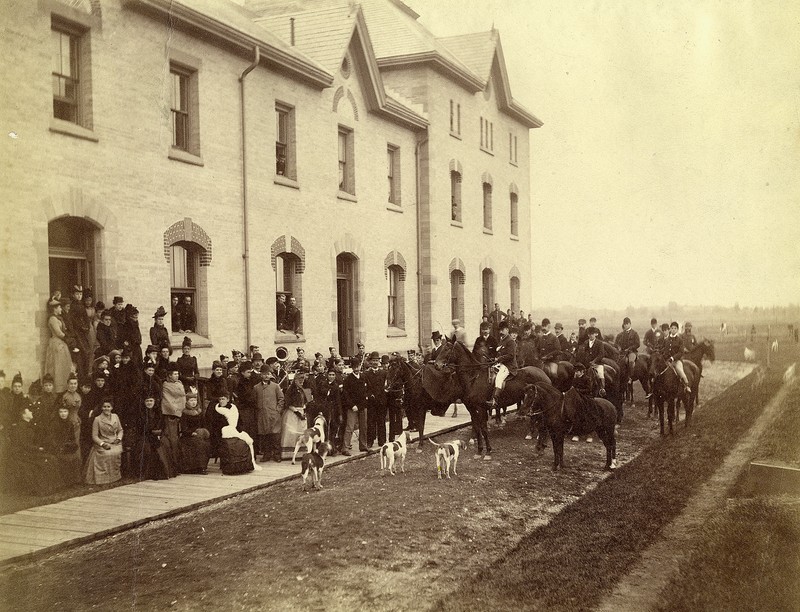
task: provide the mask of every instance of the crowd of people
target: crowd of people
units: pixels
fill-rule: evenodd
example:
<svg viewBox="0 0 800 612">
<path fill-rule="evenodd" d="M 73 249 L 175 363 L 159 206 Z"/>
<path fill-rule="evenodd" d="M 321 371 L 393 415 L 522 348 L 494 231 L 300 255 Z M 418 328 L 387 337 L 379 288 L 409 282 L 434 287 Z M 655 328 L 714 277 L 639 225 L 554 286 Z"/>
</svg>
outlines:
<svg viewBox="0 0 800 612">
<path fill-rule="evenodd" d="M 9 389 L 0 371 L 0 476 L 5 489 L 38 495 L 81 482 L 92 485 L 113 483 L 124 476 L 137 479 L 173 477 L 181 473 L 206 473 L 211 458 L 240 460 L 243 472 L 259 468 L 258 463 L 291 459 L 298 436 L 321 414 L 325 417 L 334 454 L 351 455 L 355 438 L 360 452 L 393 440 L 402 433 L 404 411 L 413 429 L 416 415 L 403 405 L 403 389 L 392 389 L 387 383 L 387 369 L 391 359 L 434 361 L 446 338 L 468 344 L 464 327 L 456 319 L 450 332 L 433 331 L 430 350 L 387 355 L 367 351 L 360 341 L 355 356 L 341 357 L 334 346 L 307 359 L 303 346 L 297 347 L 295 358 L 263 357 L 256 345 L 221 356 L 211 364 L 211 377 L 202 380 L 190 337 L 184 336 L 179 357 L 173 358 L 165 309 L 161 306 L 155 311 L 147 345 L 143 349 L 137 308 L 116 295 L 110 308 L 94 300 L 90 291 L 75 285 L 70 301 L 57 294 L 48 302 L 50 339 L 47 346 L 44 377 L 30 385 L 26 395 L 21 375 L 15 375 Z M 587 367 L 600 365 L 604 353 L 601 333 L 594 318 L 578 321 L 578 330 L 567 337 L 562 324 L 543 319 L 539 325 L 523 313 L 503 312 L 496 303 L 493 311 L 484 313 L 472 351 L 498 363 L 498 390 L 508 370 L 529 365 L 544 367 L 561 353 L 575 354 Z M 677 331 L 657 327 L 655 320 L 644 337 L 644 347 L 668 346 L 676 354 L 693 341 L 690 323 L 685 333 L 676 339 Z M 188 296 L 172 299 L 171 332 L 191 333 L 197 321 Z M 641 344 L 627 317 L 614 341 L 625 354 L 635 355 Z M 297 314 L 284 314 L 285 328 L 297 332 Z"/>
</svg>

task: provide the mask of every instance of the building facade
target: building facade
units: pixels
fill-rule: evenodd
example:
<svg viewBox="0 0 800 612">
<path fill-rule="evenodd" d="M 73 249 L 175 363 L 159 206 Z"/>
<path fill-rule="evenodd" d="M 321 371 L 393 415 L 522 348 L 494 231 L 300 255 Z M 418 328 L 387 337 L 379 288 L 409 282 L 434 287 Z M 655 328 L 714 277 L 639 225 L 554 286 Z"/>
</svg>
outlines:
<svg viewBox="0 0 800 612">
<path fill-rule="evenodd" d="M 426 346 L 432 329 L 447 330 L 453 314 L 465 320 L 469 332 L 476 331 L 483 304 L 520 308 L 530 304 L 529 129 L 542 124 L 512 100 L 497 32 L 438 40 L 418 23 L 414 12 L 397 0 L 292 3 L 198 0 L 20 0 L 3 4 L 5 58 L 11 58 L 0 96 L 7 134 L 3 146 L 3 311 L 0 367 L 39 377 L 47 339 L 45 305 L 50 294 L 82 283 L 108 304 L 116 294 L 137 305 L 144 338 L 159 304 L 170 310 L 171 298 L 191 297 L 198 319 L 192 338 L 200 362 L 207 365 L 220 354 L 255 343 L 267 354 L 279 346 L 303 346 L 312 353 L 332 345 L 351 355 L 358 340 L 382 352 Z M 276 320 L 276 300 L 295 303 L 301 314 L 293 324 Z M 428 49 L 403 48 L 403 31 L 419 33 Z M 172 344 L 179 347 L 185 333 L 173 333 Z"/>
</svg>

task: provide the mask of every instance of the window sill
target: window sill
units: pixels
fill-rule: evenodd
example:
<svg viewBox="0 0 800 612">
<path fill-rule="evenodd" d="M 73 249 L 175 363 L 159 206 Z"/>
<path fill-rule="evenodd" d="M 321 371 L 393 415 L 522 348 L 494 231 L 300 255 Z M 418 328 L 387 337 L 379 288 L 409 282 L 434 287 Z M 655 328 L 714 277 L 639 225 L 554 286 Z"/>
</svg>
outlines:
<svg viewBox="0 0 800 612">
<path fill-rule="evenodd" d="M 405 330 L 397 327 L 392 327 L 388 327 L 386 336 L 389 338 L 400 337 L 407 337 L 407 334 Z"/>
<path fill-rule="evenodd" d="M 393 212 L 400 213 L 402 214 L 404 212 L 401 206 L 398 205 L 393 203 L 388 203 L 386 207 L 386 209 Z"/>
<path fill-rule="evenodd" d="M 450 136 L 458 140 L 462 140 L 462 138 L 460 134 L 456 132 L 452 132 L 452 131 L 448 134 L 450 134 Z"/>
<path fill-rule="evenodd" d="M 299 183 L 295 180 L 283 175 L 275 175 L 274 184 L 276 184 L 288 187 L 299 190 Z"/>
<path fill-rule="evenodd" d="M 305 342 L 305 338 L 302 332 L 298 336 L 293 333 L 289 332 L 281 331 L 276 331 L 275 336 L 275 343 L 280 344 L 296 344 Z"/>
<path fill-rule="evenodd" d="M 492 156 L 494 156 L 494 155 L 493 151 L 482 146 L 481 145 L 480 150 Z"/>
<path fill-rule="evenodd" d="M 514 241 L 519 241 L 519 239 L 518 235 L 511 234 L 510 237 L 511 240 Z"/>
<path fill-rule="evenodd" d="M 183 150 L 171 147 L 168 154 L 168 158 L 174 160 L 197 166 L 205 166 L 202 157 Z"/>
<path fill-rule="evenodd" d="M 358 201 L 357 197 L 353 194 L 339 190 L 337 193 L 337 198 L 343 200 L 349 201 L 352 202 L 356 202 Z"/>
<path fill-rule="evenodd" d="M 463 224 L 461 221 L 451 220 L 451 226 L 457 227 L 459 228 L 463 228 Z"/>
<path fill-rule="evenodd" d="M 509 164 L 515 167 L 518 167 L 518 163 L 516 161 L 510 160 L 509 159 Z"/>
<path fill-rule="evenodd" d="M 99 142 L 98 138 L 92 130 L 81 126 L 71 122 L 55 118 L 51 118 L 50 124 L 49 128 L 51 132 L 58 133 L 94 142 Z"/>
<path fill-rule="evenodd" d="M 487 235 L 493 235 L 493 231 L 491 229 L 484 227 L 483 229 L 483 233 Z"/>
<path fill-rule="evenodd" d="M 192 341 L 191 349 L 202 348 L 209 348 L 213 346 L 213 344 L 209 338 L 193 332 L 191 333 L 186 333 L 172 332 L 170 336 L 170 345 L 172 349 L 181 349 L 183 340 L 184 337 L 188 336 Z"/>
</svg>

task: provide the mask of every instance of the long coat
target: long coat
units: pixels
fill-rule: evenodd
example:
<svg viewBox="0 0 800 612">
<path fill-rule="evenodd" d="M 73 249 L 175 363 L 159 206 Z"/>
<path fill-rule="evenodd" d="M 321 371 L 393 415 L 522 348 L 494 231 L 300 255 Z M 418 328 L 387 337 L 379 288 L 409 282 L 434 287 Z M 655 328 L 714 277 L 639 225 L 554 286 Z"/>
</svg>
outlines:
<svg viewBox="0 0 800 612">
<path fill-rule="evenodd" d="M 284 395 L 279 385 L 270 379 L 258 383 L 254 388 L 256 403 L 257 431 L 259 435 L 268 434 L 281 434 L 282 413 L 284 405 Z"/>
</svg>

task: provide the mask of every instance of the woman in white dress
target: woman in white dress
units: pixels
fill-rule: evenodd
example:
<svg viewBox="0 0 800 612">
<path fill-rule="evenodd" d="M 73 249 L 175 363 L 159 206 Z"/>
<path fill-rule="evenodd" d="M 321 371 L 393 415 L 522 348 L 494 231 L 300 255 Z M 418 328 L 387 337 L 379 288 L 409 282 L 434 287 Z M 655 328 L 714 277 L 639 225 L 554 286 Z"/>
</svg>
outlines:
<svg viewBox="0 0 800 612">
<path fill-rule="evenodd" d="M 261 466 L 257 465 L 255 458 L 252 437 L 245 432 L 238 431 L 237 427 L 239 419 L 239 412 L 237 407 L 233 404 L 227 405 L 228 401 L 227 395 L 221 395 L 219 399 L 218 403 L 215 407 L 215 411 L 226 419 L 227 425 L 222 427 L 221 432 L 222 439 L 231 438 L 238 438 L 243 441 L 248 445 L 254 470 L 262 470 Z"/>
</svg>

